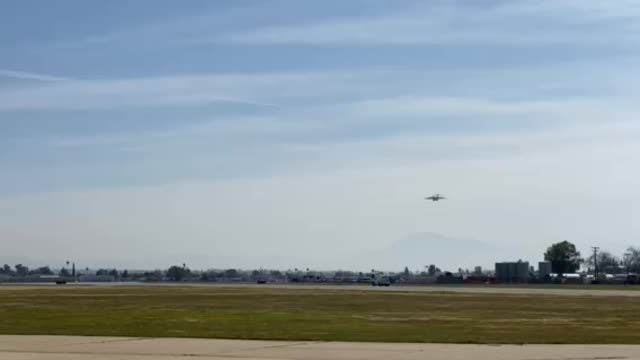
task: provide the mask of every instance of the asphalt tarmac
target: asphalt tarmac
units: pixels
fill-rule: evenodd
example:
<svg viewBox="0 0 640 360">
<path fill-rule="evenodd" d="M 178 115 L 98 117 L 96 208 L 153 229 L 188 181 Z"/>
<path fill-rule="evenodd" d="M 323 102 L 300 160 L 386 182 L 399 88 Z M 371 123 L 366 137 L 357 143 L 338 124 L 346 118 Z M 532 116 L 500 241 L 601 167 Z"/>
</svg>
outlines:
<svg viewBox="0 0 640 360">
<path fill-rule="evenodd" d="M 407 286 L 397 285 L 386 287 L 375 287 L 367 285 L 306 284 L 280 284 L 276 283 L 259 285 L 246 283 L 142 283 L 130 282 L 126 283 L 114 282 L 104 283 L 82 283 L 62 285 L 48 284 L 1 284 L 0 289 L 35 289 L 43 287 L 49 287 L 62 286 L 66 287 L 103 286 L 179 286 L 212 287 L 264 288 L 330 290 L 377 291 L 402 292 L 439 292 L 481 294 L 498 294 L 531 295 L 581 296 L 607 296 L 640 297 L 640 287 L 630 287 L 626 289 L 622 286 L 611 286 L 611 289 L 595 288 L 591 289 L 585 288 L 575 288 L 559 286 L 553 287 L 521 286 L 517 287 L 497 285 L 481 285 L 477 286 L 461 285 L 425 285 L 419 286 L 411 285 Z"/>
<path fill-rule="evenodd" d="M 0 359 L 7 360 L 147 360 L 156 359 L 255 360 L 326 360 L 354 360 L 359 359 L 382 360 L 392 359 L 397 360 L 432 359 L 463 360 L 542 360 L 567 359 L 578 360 L 593 359 L 640 359 L 640 345 L 499 345 L 413 344 L 368 343 L 255 341 L 233 340 L 154 338 L 75 337 L 71 336 L 22 336 L 8 335 L 0 337 Z"/>
</svg>

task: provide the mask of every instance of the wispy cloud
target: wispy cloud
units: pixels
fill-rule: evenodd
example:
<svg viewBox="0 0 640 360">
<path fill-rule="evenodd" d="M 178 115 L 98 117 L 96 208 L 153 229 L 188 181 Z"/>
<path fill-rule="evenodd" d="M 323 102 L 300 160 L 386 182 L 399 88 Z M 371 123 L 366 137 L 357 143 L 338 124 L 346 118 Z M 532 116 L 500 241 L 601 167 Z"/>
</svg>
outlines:
<svg viewBox="0 0 640 360">
<path fill-rule="evenodd" d="M 12 70 L 0 69 L 0 78 L 4 77 L 9 78 L 23 80 L 32 80 L 44 82 L 50 82 L 69 81 L 70 79 L 68 78 L 49 75 L 30 72 L 18 71 Z"/>
<path fill-rule="evenodd" d="M 186 74 L 110 79 L 59 81 L 12 87 L 6 86 L 0 89 L 0 110 L 20 110 L 49 109 L 53 110 L 130 108 L 196 105 L 221 102 L 251 105 L 272 109 L 287 107 L 309 108 L 316 112 L 323 110 L 317 106 L 334 106 L 338 104 L 356 102 L 360 112 L 377 112 L 379 116 L 403 115 L 408 111 L 415 112 L 420 107 L 433 114 L 458 106 L 460 99 L 476 98 L 476 103 L 465 101 L 468 116 L 477 112 L 506 113 L 523 104 L 495 103 L 491 99 L 517 98 L 526 99 L 529 103 L 543 97 L 563 92 L 562 96 L 587 93 L 593 96 L 618 95 L 623 99 L 638 96 L 638 91 L 634 88 L 638 60 L 630 61 L 590 62 L 583 64 L 570 63 L 549 68 L 505 68 L 457 71 L 403 69 L 302 71 L 296 72 L 219 73 Z M 539 101 L 534 107 L 540 108 L 546 105 Z"/>
<path fill-rule="evenodd" d="M 523 1 L 492 4 L 486 3 L 481 4 L 452 2 L 374 16 L 332 19 L 298 25 L 268 27 L 228 34 L 214 38 L 204 36 L 202 41 L 218 41 L 249 44 L 301 44 L 318 45 L 329 44 L 362 46 L 375 45 L 447 44 L 488 44 L 520 46 L 550 44 L 587 44 L 608 45 L 616 42 L 620 43 L 637 42 L 638 30 L 637 21 L 640 17 L 640 5 L 636 2 L 605 2 L 587 0 L 583 1 L 547 1 L 531 2 Z"/>
<path fill-rule="evenodd" d="M 393 144 L 400 138 L 407 144 L 428 144 L 442 149 L 457 148 L 454 144 L 462 144 L 464 148 L 483 146 L 512 146 L 524 141 L 530 136 L 539 141 L 565 133 L 567 139 L 573 134 L 584 140 L 582 127 L 589 129 L 588 135 L 593 136 L 596 128 L 603 135 L 619 134 L 619 129 L 635 129 L 637 122 L 635 117 L 638 107 L 635 103 L 627 101 L 613 101 L 601 98 L 564 99 L 553 101 L 511 101 L 486 98 L 455 98 L 422 96 L 405 98 L 377 98 L 332 106 L 283 109 L 267 116 L 215 116 L 192 125 L 178 126 L 170 129 L 75 136 L 49 137 L 43 141 L 46 146 L 59 149 L 103 147 L 141 151 L 170 152 L 194 145 L 204 150 L 214 144 L 231 152 L 241 151 L 249 144 L 260 144 L 266 147 L 275 146 L 302 152 L 321 149 L 319 153 L 351 143 L 355 150 L 356 144 Z M 490 134 L 476 129 L 495 129 Z M 522 132 L 522 128 L 535 132 L 529 135 Z M 437 130 L 447 123 L 448 131 Z M 383 129 L 382 135 L 377 129 Z"/>
<path fill-rule="evenodd" d="M 132 78 L 126 79 L 70 81 L 34 86 L 0 90 L 0 110 L 41 109 L 107 109 L 112 108 L 168 106 L 213 103 L 217 102 L 236 103 L 266 107 L 277 107 L 277 104 L 250 98 L 253 92 L 250 87 L 252 83 L 264 93 L 268 89 L 276 90 L 278 77 L 256 76 L 210 75 L 185 75 L 147 78 Z"/>
<path fill-rule="evenodd" d="M 596 22 L 606 19 L 635 19 L 640 17 L 640 3 L 636 0 L 621 0 L 613 2 L 594 0 L 569 0 L 559 1 L 549 0 L 531 1 L 521 0 L 515 1 L 507 2 L 499 7 L 498 13 L 507 14 L 543 14 L 548 15 L 559 14 L 564 16 L 570 13 L 574 13 L 574 19 L 573 23 L 580 22 Z"/>
<path fill-rule="evenodd" d="M 344 106 L 342 116 L 346 123 L 359 124 L 363 126 L 374 126 L 378 124 L 385 124 L 401 129 L 426 130 L 443 126 L 455 129 L 457 123 L 459 128 L 456 132 L 473 131 L 484 128 L 493 130 L 521 128 L 554 128 L 578 125 L 602 124 L 607 122 L 618 123 L 636 121 L 636 113 L 640 108 L 633 99 L 612 99 L 605 97 L 578 97 L 549 100 L 509 100 L 490 98 L 472 97 L 411 96 L 413 97 L 395 97 L 363 100 Z"/>
<path fill-rule="evenodd" d="M 143 22 L 133 26 L 116 27 L 112 31 L 84 34 L 77 38 L 71 38 L 67 40 L 47 44 L 42 46 L 43 50 L 61 49 L 66 50 L 81 49 L 87 47 L 105 47 L 115 46 L 127 48 L 146 48 L 150 47 L 159 48 L 172 48 L 178 46 L 192 44 L 194 39 L 206 34 L 213 36 L 225 33 L 230 28 L 238 28 L 247 22 L 255 24 L 263 23 L 266 10 L 272 5 L 265 3 L 252 6 L 234 3 L 232 7 L 224 9 L 217 9 L 216 5 L 207 11 L 201 11 L 197 14 L 182 14 L 150 22 Z"/>
<path fill-rule="evenodd" d="M 370 11 L 363 15 L 342 17 L 323 17 L 292 25 L 277 25 L 278 21 L 265 19 L 266 5 L 239 6 L 219 12 L 211 11 L 196 15 L 188 15 L 105 33 L 92 34 L 82 38 L 51 44 L 47 48 L 81 48 L 89 46 L 150 47 L 168 47 L 225 43 L 259 45 L 293 44 L 298 45 L 338 45 L 365 46 L 388 45 L 422 45 L 426 44 L 449 45 L 473 44 L 519 46 L 558 44 L 608 46 L 614 44 L 621 45 L 638 42 L 640 11 L 640 3 L 634 0 L 607 1 L 587 0 L 555 1 L 551 0 L 523 1 L 494 1 L 481 3 L 452 1 L 436 2 L 418 2 L 419 6 L 408 6 L 405 2 L 386 8 L 384 13 L 375 14 Z"/>
<path fill-rule="evenodd" d="M 553 114 L 557 116 L 564 112 L 575 113 L 576 109 L 587 108 L 593 110 L 602 106 L 614 106 L 609 99 L 604 105 L 601 100 L 593 98 L 585 99 L 570 99 L 537 101 L 533 100 L 501 100 L 489 98 L 473 97 L 418 96 L 405 96 L 363 100 L 347 106 L 350 114 L 369 119 L 398 119 L 407 118 L 438 119 L 449 117 L 471 119 L 502 118 L 520 118 L 527 115 L 538 116 L 542 114 Z"/>
<path fill-rule="evenodd" d="M 112 146 L 120 148 L 139 150 L 157 145 L 167 145 L 167 143 L 175 143 L 182 144 L 187 143 L 197 138 L 205 138 L 212 142 L 217 141 L 236 142 L 238 147 L 242 147 L 245 143 L 242 139 L 250 135 L 254 135 L 266 137 L 275 135 L 290 134 L 301 134 L 319 130 L 325 127 L 320 123 L 308 121 L 304 122 L 263 116 L 264 117 L 222 117 L 207 121 L 202 121 L 195 125 L 178 126 L 172 129 L 117 133 L 113 134 L 99 134 L 84 136 L 49 137 L 45 140 L 39 139 L 38 143 L 54 148 L 93 148 L 97 146 Z"/>
</svg>

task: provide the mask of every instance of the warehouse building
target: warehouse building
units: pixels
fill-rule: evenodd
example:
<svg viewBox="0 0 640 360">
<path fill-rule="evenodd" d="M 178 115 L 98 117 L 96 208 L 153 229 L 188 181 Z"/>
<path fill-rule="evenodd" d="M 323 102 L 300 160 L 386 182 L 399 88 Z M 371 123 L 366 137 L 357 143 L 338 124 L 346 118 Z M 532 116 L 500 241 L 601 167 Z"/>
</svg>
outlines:
<svg viewBox="0 0 640 360">
<path fill-rule="evenodd" d="M 551 262 L 547 261 L 540 261 L 538 265 L 538 276 L 541 280 L 542 279 L 548 276 L 551 276 L 552 271 L 552 267 Z"/>
<path fill-rule="evenodd" d="M 496 281 L 502 283 L 524 283 L 528 282 L 529 276 L 530 271 L 528 262 L 516 261 L 518 262 L 504 262 L 496 263 L 495 265 Z"/>
</svg>

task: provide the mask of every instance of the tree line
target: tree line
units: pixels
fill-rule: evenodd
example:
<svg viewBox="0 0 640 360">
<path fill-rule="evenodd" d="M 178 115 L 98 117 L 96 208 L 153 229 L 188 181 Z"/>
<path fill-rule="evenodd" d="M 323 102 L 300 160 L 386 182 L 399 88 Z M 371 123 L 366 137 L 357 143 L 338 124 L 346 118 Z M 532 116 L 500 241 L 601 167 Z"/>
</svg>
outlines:
<svg viewBox="0 0 640 360">
<path fill-rule="evenodd" d="M 74 276 L 94 275 L 100 277 L 109 277 L 114 280 L 129 281 L 213 281 L 234 279 L 240 281 L 254 280 L 267 278 L 284 280 L 301 279 L 316 277 L 308 268 L 306 272 L 298 270 L 283 272 L 276 270 L 262 270 L 242 271 L 234 269 L 220 270 L 192 271 L 185 264 L 172 266 L 165 270 L 159 270 L 139 272 L 119 271 L 115 269 L 99 269 L 93 273 L 87 268 L 74 274 L 64 267 L 56 273 L 48 266 L 43 266 L 32 269 L 22 264 L 17 264 L 13 267 L 6 264 L 0 268 L 0 275 L 22 278 L 30 276 L 47 275 L 58 275 L 66 278 Z M 582 267 L 589 273 L 640 273 L 640 247 L 629 246 L 624 254 L 617 256 L 606 250 L 603 250 L 584 258 L 573 243 L 567 241 L 563 241 L 550 245 L 544 254 L 544 260 L 551 263 L 552 272 L 560 275 L 578 272 Z M 432 277 L 446 273 L 433 264 L 424 267 L 424 271 L 413 273 L 407 268 L 395 275 L 401 279 L 407 280 L 417 277 Z M 368 274 L 347 271 L 338 271 L 332 277 L 336 279 L 361 278 Z M 482 270 L 478 266 L 474 271 L 458 269 L 459 273 L 469 275 L 482 274 Z M 375 270 L 371 270 L 371 274 L 376 274 Z"/>
<path fill-rule="evenodd" d="M 9 266 L 8 264 L 4 264 L 4 266 L 0 267 L 0 275 L 16 276 L 20 276 L 22 277 L 32 275 L 54 275 L 54 272 L 47 266 L 39 267 L 35 269 L 29 269 L 26 265 L 18 264 L 13 267 Z"/>
<path fill-rule="evenodd" d="M 550 262 L 554 273 L 560 274 L 573 273 L 577 272 L 582 267 L 586 267 L 586 272 L 611 273 L 623 272 L 636 273 L 640 273 L 640 248 L 631 246 L 627 248 L 626 252 L 619 257 L 606 250 L 597 251 L 584 259 L 574 244 L 568 241 L 563 241 L 551 245 L 544 254 L 544 259 Z"/>
</svg>

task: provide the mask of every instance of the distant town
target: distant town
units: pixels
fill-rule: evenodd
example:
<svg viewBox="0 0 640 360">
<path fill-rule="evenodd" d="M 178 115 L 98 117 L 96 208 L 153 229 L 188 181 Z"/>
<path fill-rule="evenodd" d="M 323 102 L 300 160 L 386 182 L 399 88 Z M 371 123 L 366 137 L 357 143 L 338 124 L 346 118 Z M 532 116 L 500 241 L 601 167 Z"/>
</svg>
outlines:
<svg viewBox="0 0 640 360">
<path fill-rule="evenodd" d="M 581 284 L 640 284 L 640 248 L 630 246 L 624 254 L 617 256 L 598 247 L 589 248 L 589 256 L 583 257 L 572 242 L 564 241 L 549 246 L 540 261 L 535 265 L 521 260 L 496 262 L 494 269 L 484 269 L 478 265 L 470 269 L 441 269 L 435 264 L 425 265 L 422 270 L 412 271 L 407 267 L 397 272 L 380 271 L 375 269 L 365 272 L 343 270 L 333 271 L 315 271 L 309 268 L 284 270 L 264 269 L 243 270 L 239 269 L 221 269 L 193 270 L 185 263 L 171 266 L 167 269 L 141 270 L 107 268 L 93 269 L 88 267 L 76 268 L 76 263 L 68 261 L 60 268 L 45 266 L 30 268 L 22 264 L 11 265 L 6 264 L 0 268 L 0 283 L 57 283 L 55 284 L 116 282 L 131 283 L 139 282 L 242 283 L 322 283 L 369 284 L 377 286 L 432 284 Z"/>
</svg>

